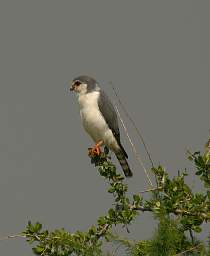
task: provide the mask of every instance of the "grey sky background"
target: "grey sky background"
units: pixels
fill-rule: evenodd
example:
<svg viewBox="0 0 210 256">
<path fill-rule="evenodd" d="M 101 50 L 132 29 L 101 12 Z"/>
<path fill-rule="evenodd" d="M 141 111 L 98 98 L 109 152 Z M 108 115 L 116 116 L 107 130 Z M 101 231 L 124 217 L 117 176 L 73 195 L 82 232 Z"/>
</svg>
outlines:
<svg viewBox="0 0 210 256">
<path fill-rule="evenodd" d="M 112 203 L 112 197 L 106 192 L 107 185 L 90 163 L 86 149 L 93 144 L 81 125 L 76 97 L 68 92 L 68 85 L 73 78 L 81 74 L 87 74 L 96 78 L 110 96 L 114 96 L 108 81 L 113 82 L 118 89 L 121 98 L 144 136 L 156 163 L 162 163 L 169 171 L 171 176 L 176 175 L 178 169 L 188 168 L 189 172 L 193 174 L 193 167 L 186 159 L 186 149 L 201 150 L 209 135 L 210 57 L 210 32 L 209 1 L 52 1 L 0 1 L 0 117 L 1 121 L 0 134 L 0 202 L 1 206 L 0 217 L 0 236 L 17 233 L 23 230 L 28 220 L 40 221 L 48 230 L 63 227 L 71 231 L 85 230 L 96 221 L 99 216 L 104 215 Z M 130 163 L 135 176 L 128 181 L 132 193 L 148 188 L 143 170 L 139 167 L 131 153 L 130 146 L 122 130 L 123 143 L 130 156 Z M 0 241 L 0 255 L 9 256 L 33 255 L 30 246 L 20 239 Z M 154 227 L 151 215 L 141 214 L 131 229 L 131 238 L 145 239 L 150 237 Z M 141 144 L 137 144 L 147 167 L 148 163 Z M 188 180 L 194 189 L 199 189 L 200 185 L 189 177 Z M 137 137 L 128 124 L 131 136 L 137 142 Z"/>
</svg>

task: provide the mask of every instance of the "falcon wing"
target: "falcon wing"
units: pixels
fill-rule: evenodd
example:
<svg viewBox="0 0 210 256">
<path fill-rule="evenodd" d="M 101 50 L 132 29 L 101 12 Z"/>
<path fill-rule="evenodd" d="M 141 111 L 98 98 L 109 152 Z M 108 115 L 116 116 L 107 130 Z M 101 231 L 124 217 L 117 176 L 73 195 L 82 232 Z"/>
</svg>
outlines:
<svg viewBox="0 0 210 256">
<path fill-rule="evenodd" d="M 118 123 L 117 115 L 113 105 L 106 94 L 103 90 L 100 90 L 99 98 L 98 99 L 98 103 L 99 109 L 101 113 L 112 132 L 118 143 L 124 154 L 126 158 L 128 158 L 127 154 L 121 144 L 120 139 L 120 133 Z"/>
</svg>

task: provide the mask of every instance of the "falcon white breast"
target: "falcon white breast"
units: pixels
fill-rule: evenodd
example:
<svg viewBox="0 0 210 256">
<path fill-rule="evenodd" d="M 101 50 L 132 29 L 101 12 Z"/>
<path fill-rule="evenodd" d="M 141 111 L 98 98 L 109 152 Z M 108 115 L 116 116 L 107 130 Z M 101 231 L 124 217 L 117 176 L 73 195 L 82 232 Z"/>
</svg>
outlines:
<svg viewBox="0 0 210 256">
<path fill-rule="evenodd" d="M 108 146 L 110 149 L 115 150 L 119 148 L 118 144 L 111 130 L 108 126 L 104 118 L 99 109 L 98 105 L 99 91 L 96 91 L 85 94 L 79 95 L 78 99 L 80 108 L 80 113 L 83 125 L 86 131 L 92 138 L 96 143 L 100 141 L 101 140 L 103 140 L 104 144 Z"/>
</svg>

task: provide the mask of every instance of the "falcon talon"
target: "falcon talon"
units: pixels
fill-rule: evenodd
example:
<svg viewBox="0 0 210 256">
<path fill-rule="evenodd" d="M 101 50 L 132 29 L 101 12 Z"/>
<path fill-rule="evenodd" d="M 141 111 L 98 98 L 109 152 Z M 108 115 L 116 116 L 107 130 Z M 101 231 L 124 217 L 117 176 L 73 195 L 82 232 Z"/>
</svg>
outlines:
<svg viewBox="0 0 210 256">
<path fill-rule="evenodd" d="M 88 151 L 89 149 L 88 155 L 93 157 L 98 156 L 99 156 L 103 153 L 100 148 L 97 148 L 93 147 L 95 148 L 89 148 Z"/>
</svg>

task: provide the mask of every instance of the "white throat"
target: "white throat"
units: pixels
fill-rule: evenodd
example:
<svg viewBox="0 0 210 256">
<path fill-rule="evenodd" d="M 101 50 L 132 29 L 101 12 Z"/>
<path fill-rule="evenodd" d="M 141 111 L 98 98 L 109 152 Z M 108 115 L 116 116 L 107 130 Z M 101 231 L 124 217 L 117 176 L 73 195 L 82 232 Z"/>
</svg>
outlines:
<svg viewBox="0 0 210 256">
<path fill-rule="evenodd" d="M 94 107 L 94 108 L 98 109 L 98 105 L 99 91 L 92 91 L 94 92 L 86 93 L 80 93 L 78 96 L 78 100 L 80 108 L 81 109 L 86 108 L 90 108 Z"/>
</svg>

